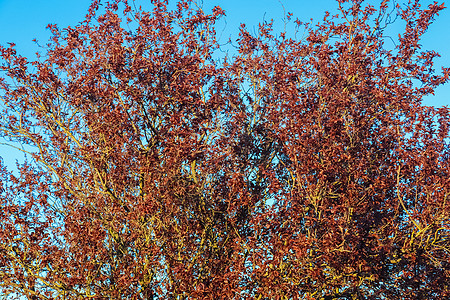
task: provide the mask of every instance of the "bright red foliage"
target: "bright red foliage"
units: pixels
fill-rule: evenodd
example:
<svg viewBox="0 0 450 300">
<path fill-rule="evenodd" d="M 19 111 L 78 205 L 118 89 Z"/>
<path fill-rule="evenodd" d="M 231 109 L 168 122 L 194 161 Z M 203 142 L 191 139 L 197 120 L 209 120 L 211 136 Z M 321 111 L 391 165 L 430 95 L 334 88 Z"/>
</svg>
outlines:
<svg viewBox="0 0 450 300">
<path fill-rule="evenodd" d="M 318 26 L 297 24 L 306 38 L 294 39 L 288 31 L 275 35 L 270 24 L 261 24 L 257 37 L 241 26 L 235 57 L 219 58 L 214 24 L 225 12 L 217 6 L 207 15 L 190 0 L 179 1 L 175 11 L 168 10 L 165 1 L 153 0 L 153 12 L 138 11 L 131 2 L 115 0 L 101 8 L 94 0 L 84 23 L 61 30 L 55 25 L 48 26 L 53 34 L 46 56 L 32 62 L 17 54 L 13 46 L 0 47 L 4 77 L 1 82 L 3 111 L 0 126 L 0 135 L 14 145 L 22 144 L 30 160 L 19 167 L 19 177 L 0 167 L 0 294 L 37 299 L 438 299 L 450 297 L 450 210 L 449 109 L 422 106 L 421 99 L 449 79 L 449 68 L 436 75 L 433 68 L 434 51 L 421 52 L 420 39 L 443 6 L 436 3 L 423 10 L 418 1 L 392 9 L 392 2 L 384 1 L 376 8 L 361 1 L 339 1 L 340 12 L 335 17 L 328 14 Z M 394 49 L 385 47 L 384 31 L 396 12 L 407 24 Z"/>
</svg>

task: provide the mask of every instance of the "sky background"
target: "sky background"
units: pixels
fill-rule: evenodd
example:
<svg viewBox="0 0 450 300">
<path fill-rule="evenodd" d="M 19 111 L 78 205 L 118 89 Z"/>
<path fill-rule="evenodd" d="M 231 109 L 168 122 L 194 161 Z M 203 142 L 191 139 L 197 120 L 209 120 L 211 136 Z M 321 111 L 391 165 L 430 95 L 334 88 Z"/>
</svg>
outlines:
<svg viewBox="0 0 450 300">
<path fill-rule="evenodd" d="M 35 52 L 39 51 L 44 52 L 32 41 L 35 37 L 41 45 L 45 45 L 50 35 L 46 27 L 49 23 L 57 24 L 61 28 L 77 25 L 83 19 L 92 0 L 0 0 L 0 44 L 5 45 L 9 42 L 15 43 L 17 51 L 28 58 L 33 57 Z M 222 34 L 222 40 L 226 41 L 230 37 L 235 40 L 238 29 L 240 23 L 245 23 L 250 30 L 255 29 L 260 21 L 274 19 L 276 28 L 282 29 L 284 13 L 293 12 L 293 19 L 298 18 L 307 23 L 312 17 L 315 23 L 321 20 L 328 9 L 333 15 L 337 10 L 337 1 L 331 0 L 204 0 L 203 4 L 206 11 L 216 5 L 222 6 L 226 13 L 226 18 L 219 23 L 217 29 L 218 35 Z M 422 49 L 435 50 L 443 56 L 436 61 L 438 67 L 445 66 L 450 68 L 450 9 L 446 8 L 432 25 L 422 41 Z M 435 96 L 424 98 L 424 104 L 437 106 L 450 105 L 450 83 L 445 86 L 438 88 Z M 0 145 L 0 155 L 9 166 L 17 159 L 21 160 L 21 155 L 7 147 Z M 376 6 L 381 2 L 373 0 L 367 2 Z M 420 1 L 425 6 L 432 1 Z M 150 4 L 150 0 L 141 1 Z M 398 28 L 402 23 L 397 23 Z"/>
</svg>

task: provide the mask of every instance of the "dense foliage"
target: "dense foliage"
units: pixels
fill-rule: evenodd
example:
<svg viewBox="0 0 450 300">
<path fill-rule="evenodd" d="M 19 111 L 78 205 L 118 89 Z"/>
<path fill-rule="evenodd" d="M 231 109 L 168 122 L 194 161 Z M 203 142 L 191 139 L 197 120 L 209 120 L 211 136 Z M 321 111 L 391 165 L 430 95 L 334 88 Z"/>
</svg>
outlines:
<svg viewBox="0 0 450 300">
<path fill-rule="evenodd" d="M 1 106 L 0 137 L 27 154 L 28 160 L 12 173 L 0 164 L 0 293 L 6 300 L 18 296 L 33 299 L 441 299 L 450 297 L 450 212 L 449 109 L 426 107 L 420 101 L 449 79 L 449 68 L 435 74 L 433 59 L 439 54 L 421 50 L 420 39 L 443 6 L 435 3 L 423 9 L 418 1 L 397 5 L 386 0 L 374 7 L 360 0 L 340 0 L 337 15 L 327 14 L 318 25 L 304 24 L 287 14 L 286 21 L 298 31 L 275 33 L 270 22 L 261 24 L 256 34 L 241 26 L 234 55 L 226 56 L 216 39 L 215 22 L 226 14 L 219 6 L 206 13 L 191 0 L 181 0 L 172 11 L 163 0 L 152 0 L 153 11 L 147 12 L 124 0 L 107 3 L 93 2 L 84 22 L 64 30 L 50 24 L 52 35 L 46 54 L 32 62 L 16 53 L 13 45 L 1 47 Z M 404 27 L 391 50 L 386 44 L 386 29 L 395 15 Z"/>
</svg>

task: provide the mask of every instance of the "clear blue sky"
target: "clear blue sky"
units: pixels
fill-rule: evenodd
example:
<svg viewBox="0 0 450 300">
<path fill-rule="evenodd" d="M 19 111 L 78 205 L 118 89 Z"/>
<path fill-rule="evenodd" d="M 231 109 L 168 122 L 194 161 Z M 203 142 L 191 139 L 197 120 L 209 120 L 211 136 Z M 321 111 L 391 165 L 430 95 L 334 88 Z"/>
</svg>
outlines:
<svg viewBox="0 0 450 300">
<path fill-rule="evenodd" d="M 37 37 L 41 44 L 45 44 L 49 36 L 49 31 L 45 29 L 47 24 L 54 23 L 62 27 L 73 26 L 83 20 L 91 0 L 0 0 L 0 44 L 4 45 L 8 42 L 14 42 L 19 53 L 27 57 L 32 57 L 36 51 L 40 50 L 32 40 Z M 319 21 L 327 9 L 331 12 L 336 11 L 337 3 L 333 0 L 203 0 L 205 9 L 219 5 L 227 12 L 226 23 L 222 22 L 219 26 L 226 26 L 223 32 L 224 40 L 227 40 L 230 34 L 235 34 L 240 23 L 246 23 L 250 29 L 255 28 L 259 21 L 274 19 L 276 25 L 282 26 L 283 6 L 286 12 L 292 12 L 295 17 L 308 22 L 310 18 Z M 442 56 L 438 61 L 439 66 L 450 66 L 450 8 L 443 11 L 427 33 L 422 43 L 424 49 L 437 50 Z M 426 98 L 424 104 L 437 106 L 450 105 L 450 84 L 438 89 L 435 96 Z M 0 154 L 10 165 L 13 156 L 11 150 L 0 145 Z M 376 6 L 381 0 L 370 1 Z M 432 1 L 422 1 L 424 6 Z M 149 4 L 150 0 L 143 0 Z"/>
</svg>

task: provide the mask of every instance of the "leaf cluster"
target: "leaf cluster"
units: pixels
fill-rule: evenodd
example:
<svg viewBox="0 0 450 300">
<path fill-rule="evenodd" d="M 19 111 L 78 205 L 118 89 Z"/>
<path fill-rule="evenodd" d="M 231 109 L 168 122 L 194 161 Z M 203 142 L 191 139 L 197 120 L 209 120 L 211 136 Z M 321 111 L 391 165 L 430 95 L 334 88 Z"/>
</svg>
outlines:
<svg viewBox="0 0 450 300">
<path fill-rule="evenodd" d="M 2 77 L 0 135 L 9 145 L 27 153 L 27 162 L 18 165 L 18 175 L 0 166 L 0 292 L 6 300 L 17 295 L 29 299 L 438 299 L 450 297 L 450 210 L 449 109 L 422 106 L 421 99 L 449 80 L 449 68 L 437 74 L 433 67 L 434 51 L 421 51 L 420 39 L 443 6 L 435 3 L 423 9 L 418 0 L 401 6 L 385 0 L 377 8 L 362 1 L 338 1 L 339 11 L 333 16 L 328 13 L 317 26 L 296 21 L 296 34 L 285 31 L 275 35 L 272 23 L 262 23 L 254 35 L 241 25 L 234 56 L 220 56 L 215 23 L 226 14 L 219 6 L 207 13 L 192 0 L 180 0 L 172 11 L 166 1 L 152 0 L 153 10 L 147 11 L 126 0 L 105 2 L 93 1 L 85 20 L 77 26 L 63 29 L 49 24 L 52 36 L 45 55 L 32 62 L 16 53 L 13 45 L 0 47 Z M 394 16 L 399 16 L 406 23 L 395 48 L 387 49 L 385 31 Z M 285 22 L 292 22 L 290 12 Z"/>
</svg>

